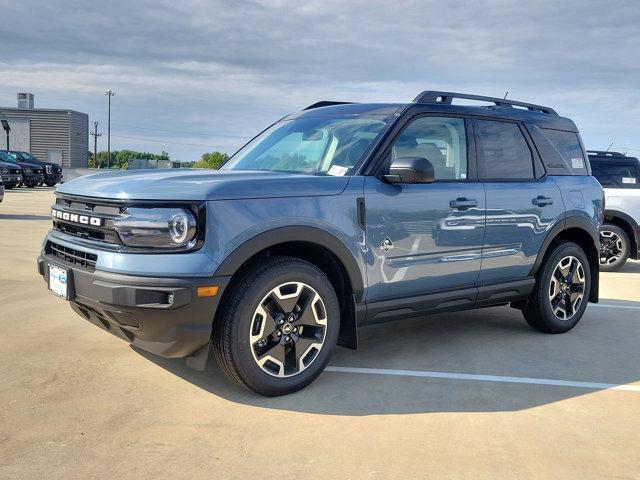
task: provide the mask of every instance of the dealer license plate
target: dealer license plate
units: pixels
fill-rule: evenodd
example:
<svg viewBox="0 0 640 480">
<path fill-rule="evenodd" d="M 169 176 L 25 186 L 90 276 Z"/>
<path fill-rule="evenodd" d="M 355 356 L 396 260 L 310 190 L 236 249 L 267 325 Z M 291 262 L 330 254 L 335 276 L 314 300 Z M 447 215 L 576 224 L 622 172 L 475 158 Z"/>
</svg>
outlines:
<svg viewBox="0 0 640 480">
<path fill-rule="evenodd" d="M 68 299 L 68 293 L 69 275 L 70 275 L 68 270 L 55 265 L 49 264 L 49 291 L 55 295 L 60 297 L 64 299 Z"/>
</svg>

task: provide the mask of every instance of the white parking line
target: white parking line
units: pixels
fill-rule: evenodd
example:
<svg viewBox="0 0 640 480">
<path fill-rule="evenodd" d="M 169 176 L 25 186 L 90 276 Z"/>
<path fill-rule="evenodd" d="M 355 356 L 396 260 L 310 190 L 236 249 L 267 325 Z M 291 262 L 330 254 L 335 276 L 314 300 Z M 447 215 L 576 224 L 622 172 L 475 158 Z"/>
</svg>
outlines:
<svg viewBox="0 0 640 480">
<path fill-rule="evenodd" d="M 603 390 L 603 389 L 628 391 L 633 392 L 640 393 L 640 385 L 619 385 L 613 384 L 547 379 L 523 377 L 467 374 L 444 372 L 421 371 L 389 369 L 367 368 L 335 366 L 327 366 L 326 371 L 332 372 L 394 376 L 435 378 L 457 380 L 464 380 L 509 383 L 544 385 L 579 388 Z"/>
</svg>

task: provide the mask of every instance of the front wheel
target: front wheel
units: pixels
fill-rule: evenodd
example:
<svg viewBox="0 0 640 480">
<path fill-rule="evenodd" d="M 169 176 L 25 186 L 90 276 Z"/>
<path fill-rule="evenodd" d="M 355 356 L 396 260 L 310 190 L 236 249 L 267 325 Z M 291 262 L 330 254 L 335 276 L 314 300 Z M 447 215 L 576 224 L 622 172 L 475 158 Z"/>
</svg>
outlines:
<svg viewBox="0 0 640 480">
<path fill-rule="evenodd" d="M 600 240 L 601 244 L 600 255 L 600 270 L 606 272 L 610 272 L 618 270 L 625 264 L 630 252 L 630 244 L 629 239 L 624 230 L 616 225 L 610 224 L 604 224 L 600 230 Z"/>
<path fill-rule="evenodd" d="M 561 241 L 552 246 L 538 274 L 535 287 L 523 312 L 524 318 L 530 326 L 544 333 L 563 333 L 572 329 L 580 320 L 586 308 L 590 293 L 591 275 L 589 262 L 582 248 L 573 242 Z"/>
<path fill-rule="evenodd" d="M 340 315 L 338 299 L 331 283 L 322 271 L 306 261 L 283 256 L 264 259 L 236 282 L 214 322 L 213 337 L 213 349 L 218 364 L 227 376 L 241 385 L 262 395 L 273 396 L 291 393 L 303 388 L 315 380 L 322 372 L 329 361 L 338 336 Z"/>
</svg>

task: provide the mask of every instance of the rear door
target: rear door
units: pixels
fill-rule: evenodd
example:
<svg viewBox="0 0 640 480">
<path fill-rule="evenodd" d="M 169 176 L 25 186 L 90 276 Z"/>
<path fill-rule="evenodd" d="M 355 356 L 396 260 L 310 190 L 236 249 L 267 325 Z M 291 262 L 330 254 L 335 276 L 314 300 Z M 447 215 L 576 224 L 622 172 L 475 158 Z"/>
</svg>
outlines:
<svg viewBox="0 0 640 480">
<path fill-rule="evenodd" d="M 479 286 L 495 284 L 523 279 L 528 276 L 548 232 L 564 214 L 564 207 L 559 187 L 544 172 L 523 126 L 516 122 L 492 120 L 475 120 L 478 173 L 479 178 L 484 184 L 486 195 L 486 230 L 482 254 L 482 266 L 478 281 Z"/>
<path fill-rule="evenodd" d="M 422 115 L 414 118 L 403 129 L 387 151 L 377 176 L 367 176 L 365 180 L 366 226 L 367 243 L 372 255 L 367 270 L 368 280 L 367 301 L 404 297 L 473 288 L 479 272 L 484 233 L 485 200 L 483 186 L 476 179 L 475 172 L 469 159 L 473 157 L 473 144 L 469 121 L 458 117 Z M 435 182 L 430 184 L 387 184 L 379 178 L 392 160 L 401 157 L 425 157 L 434 165 Z"/>
</svg>

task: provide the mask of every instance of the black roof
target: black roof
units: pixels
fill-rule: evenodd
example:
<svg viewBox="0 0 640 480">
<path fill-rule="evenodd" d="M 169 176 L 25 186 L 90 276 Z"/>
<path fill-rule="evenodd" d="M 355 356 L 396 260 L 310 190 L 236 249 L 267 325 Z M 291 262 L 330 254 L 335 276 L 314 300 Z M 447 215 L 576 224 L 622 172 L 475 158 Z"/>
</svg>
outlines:
<svg viewBox="0 0 640 480">
<path fill-rule="evenodd" d="M 421 93 L 410 103 L 358 103 L 323 101 L 311 105 L 302 111 L 284 117 L 288 119 L 297 118 L 308 118 L 320 116 L 351 115 L 370 115 L 395 116 L 407 113 L 451 113 L 518 120 L 535 124 L 542 128 L 546 128 L 578 132 L 574 122 L 567 118 L 559 116 L 553 108 L 512 100 L 449 92 L 426 91 Z M 451 103 L 454 98 L 466 99 L 494 104 L 492 105 L 460 105 Z"/>
</svg>

